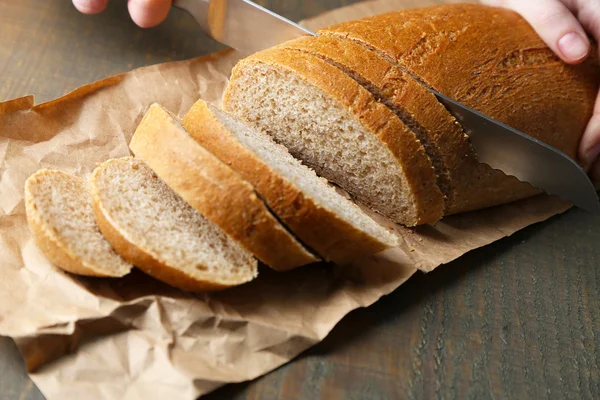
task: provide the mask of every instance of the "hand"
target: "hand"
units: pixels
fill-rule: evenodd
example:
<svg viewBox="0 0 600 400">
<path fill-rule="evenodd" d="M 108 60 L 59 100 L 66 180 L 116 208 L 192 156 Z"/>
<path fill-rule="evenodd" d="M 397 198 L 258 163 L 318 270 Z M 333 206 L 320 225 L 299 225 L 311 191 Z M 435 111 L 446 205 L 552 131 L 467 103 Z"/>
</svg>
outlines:
<svg viewBox="0 0 600 400">
<path fill-rule="evenodd" d="M 480 0 L 484 4 L 512 9 L 518 13 L 526 19 L 550 48 L 564 61 L 571 64 L 581 63 L 589 56 L 591 48 L 588 33 L 600 43 L 600 2 L 596 0 Z M 598 96 L 594 112 L 581 139 L 579 150 L 579 158 L 594 180 L 600 180 L 600 163 L 599 159 L 600 149 L 600 95 Z"/>
<path fill-rule="evenodd" d="M 128 0 L 128 10 L 133 21 L 139 26 L 143 28 L 153 27 L 160 24 L 167 18 L 171 6 L 172 0 Z M 85 14 L 96 14 L 102 12 L 106 7 L 109 0 L 72 0 L 75 7 L 81 12 Z"/>
</svg>

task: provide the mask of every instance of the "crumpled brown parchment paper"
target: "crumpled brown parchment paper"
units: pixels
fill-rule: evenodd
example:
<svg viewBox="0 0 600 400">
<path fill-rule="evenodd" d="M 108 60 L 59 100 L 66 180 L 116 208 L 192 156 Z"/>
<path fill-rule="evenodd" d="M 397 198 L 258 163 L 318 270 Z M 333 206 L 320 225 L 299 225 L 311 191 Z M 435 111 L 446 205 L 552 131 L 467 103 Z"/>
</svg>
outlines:
<svg viewBox="0 0 600 400">
<path fill-rule="evenodd" d="M 397 233 L 403 238 L 403 245 L 345 268 L 320 264 L 281 274 L 263 268 L 257 281 L 229 291 L 207 295 L 192 295 L 170 288 L 138 272 L 116 280 L 75 277 L 62 272 L 49 263 L 34 244 L 26 223 L 22 186 L 29 175 L 40 168 L 53 168 L 84 175 L 91 172 L 97 162 L 129 154 L 127 143 L 148 106 L 156 101 L 182 117 L 198 97 L 217 104 L 238 56 L 233 50 L 206 57 L 146 67 L 85 86 L 59 99 L 34 106 L 33 97 L 25 97 L 0 104 L 0 334 L 14 338 L 26 361 L 31 377 L 47 399 L 193 399 L 227 383 L 253 379 L 285 363 L 324 338 L 341 318 L 355 308 L 368 306 L 400 286 L 418 269 L 429 271 L 468 252 L 567 210 L 570 206 L 553 198 L 541 197 L 445 219 L 438 224 L 410 230 L 396 226 Z M 427 1 L 383 0 L 348 6 L 303 23 L 311 29 L 399 8 L 427 5 Z"/>
</svg>

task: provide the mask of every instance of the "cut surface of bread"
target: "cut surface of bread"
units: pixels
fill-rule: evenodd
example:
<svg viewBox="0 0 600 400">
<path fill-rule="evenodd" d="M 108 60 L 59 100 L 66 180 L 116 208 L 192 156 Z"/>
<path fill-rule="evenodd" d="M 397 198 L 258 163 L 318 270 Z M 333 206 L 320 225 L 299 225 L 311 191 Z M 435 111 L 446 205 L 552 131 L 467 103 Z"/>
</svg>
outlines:
<svg viewBox="0 0 600 400">
<path fill-rule="evenodd" d="M 289 153 L 286 148 L 276 143 L 271 137 L 202 100 L 198 100 L 184 117 L 183 124 L 189 134 L 208 150 L 250 182 L 281 221 L 304 242 L 327 260 L 342 264 L 361 258 L 398 245 L 397 238 L 366 215 L 353 203 L 339 194 L 313 171 L 302 164 Z"/>
<path fill-rule="evenodd" d="M 436 170 L 438 177 L 438 185 L 446 197 L 445 215 L 504 203 L 538 194 L 539 191 L 484 164 L 480 164 L 464 133 L 459 124 L 433 94 L 409 75 L 376 53 L 353 41 L 336 36 L 326 36 L 310 37 L 306 36 L 286 43 L 281 46 L 313 54 L 342 70 L 371 92 L 374 96 L 389 107 L 408 126 L 413 130 L 425 148 Z"/>
<path fill-rule="evenodd" d="M 468 150 L 467 140 L 459 129 L 437 129 L 439 124 L 431 119 L 420 118 L 415 115 L 431 115 L 430 107 L 443 107 L 435 98 L 431 99 L 427 94 L 427 90 L 412 78 L 375 53 L 352 41 L 344 41 L 334 37 L 322 36 L 318 37 L 306 36 L 282 44 L 281 47 L 305 52 L 316 56 L 343 71 L 372 93 L 375 98 L 390 108 L 414 133 L 425 149 L 436 171 L 438 185 L 446 198 L 446 209 L 453 204 L 455 192 L 450 174 L 456 166 L 456 160 L 462 157 Z M 440 150 L 451 145 L 456 150 L 447 155 Z"/>
<path fill-rule="evenodd" d="M 223 109 L 266 132 L 319 175 L 340 186 L 358 201 L 392 220 L 409 226 L 438 221 L 443 214 L 444 198 L 436 182 L 436 175 L 429 158 L 413 133 L 384 105 L 380 103 L 365 89 L 339 69 L 314 56 L 283 48 L 274 48 L 256 54 L 240 61 L 234 69 L 223 99 Z"/>
<path fill-rule="evenodd" d="M 135 132 L 129 146 L 137 157 L 142 159 L 166 184 L 201 214 L 214 223 L 261 261 L 276 270 L 287 270 L 320 260 L 303 246 L 275 217 L 256 193 L 252 185 L 243 179 L 234 171 L 194 140 L 181 125 L 178 119 L 165 109 L 157 104 L 153 104 L 148 110 Z"/>
<path fill-rule="evenodd" d="M 202 291 L 217 290 L 239 285 L 253 280 L 257 275 L 257 262 L 252 255 L 230 238 L 219 228 L 196 211 L 174 192 L 141 160 L 127 157 L 106 161 L 95 169 L 91 181 L 92 204 L 100 230 L 121 256 L 146 273 L 172 286 L 188 291 Z"/>
<path fill-rule="evenodd" d="M 25 197 L 27 220 L 37 245 L 50 261 L 58 267 L 73 274 L 88 276 L 107 277 L 122 277 L 130 272 L 132 265 L 119 256 L 101 233 L 94 217 L 89 189 L 85 180 L 61 171 L 42 169 L 30 176 L 25 183 Z"/>
</svg>

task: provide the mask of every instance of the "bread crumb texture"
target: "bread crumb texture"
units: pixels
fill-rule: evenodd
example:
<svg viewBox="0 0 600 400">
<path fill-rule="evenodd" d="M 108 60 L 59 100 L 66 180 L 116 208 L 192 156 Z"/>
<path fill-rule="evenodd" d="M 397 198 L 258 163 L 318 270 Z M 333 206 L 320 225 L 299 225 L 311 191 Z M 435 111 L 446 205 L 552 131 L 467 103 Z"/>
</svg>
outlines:
<svg viewBox="0 0 600 400">
<path fill-rule="evenodd" d="M 60 171 L 43 169 L 30 176 L 26 182 L 25 187 L 26 210 L 28 222 L 39 248 L 58 267 L 72 273 L 91 276 L 119 277 L 127 274 L 132 266 L 120 257 L 100 232 L 93 213 L 89 189 L 85 179 Z"/>
</svg>

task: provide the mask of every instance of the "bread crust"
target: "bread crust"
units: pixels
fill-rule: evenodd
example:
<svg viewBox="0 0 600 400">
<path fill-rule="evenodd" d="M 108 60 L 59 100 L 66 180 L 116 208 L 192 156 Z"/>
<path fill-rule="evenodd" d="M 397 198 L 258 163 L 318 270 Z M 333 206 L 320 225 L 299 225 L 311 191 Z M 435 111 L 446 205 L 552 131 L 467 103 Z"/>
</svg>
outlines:
<svg viewBox="0 0 600 400">
<path fill-rule="evenodd" d="M 243 69 L 247 64 L 262 63 L 289 71 L 311 85 L 326 93 L 353 113 L 363 126 L 382 142 L 391 152 L 404 173 L 412 196 L 415 209 L 414 217 L 409 220 L 395 220 L 406 225 L 416 225 L 436 222 L 442 217 L 444 205 L 444 197 L 436 183 L 436 175 L 431 162 L 423 147 L 412 132 L 385 106 L 377 102 L 369 92 L 341 71 L 325 62 L 317 57 L 280 47 L 276 47 L 255 54 L 242 60 L 234 67 L 230 81 L 233 82 L 239 74 L 243 74 Z M 226 110 L 229 99 L 234 96 L 231 83 L 224 93 L 223 105 Z"/>
<path fill-rule="evenodd" d="M 568 65 L 557 58 L 523 18 L 511 10 L 474 4 L 448 4 L 398 11 L 336 25 L 317 31 L 322 35 L 334 35 L 347 38 L 374 50 L 409 73 L 436 90 L 495 119 L 535 137 L 576 159 L 579 140 L 589 119 L 592 115 L 600 81 L 597 53 L 594 49 L 588 60 L 580 65 Z"/>
<path fill-rule="evenodd" d="M 145 162 L 160 178 L 189 204 L 219 227 L 265 264 L 276 270 L 287 270 L 314 262 L 316 258 L 298 242 L 276 219 L 257 195 L 252 186 L 195 141 L 169 112 L 157 104 L 153 104 L 140 123 L 130 143 L 130 147 L 134 154 Z"/>
<path fill-rule="evenodd" d="M 112 163 L 122 162 L 123 159 L 112 159 L 101 164 L 94 170 L 90 183 L 93 210 L 100 230 L 116 251 L 126 260 L 147 274 L 174 287 L 191 292 L 204 292 L 221 290 L 248 282 L 253 278 L 240 281 L 228 280 L 213 274 L 205 274 L 204 279 L 192 276 L 172 266 L 156 257 L 151 249 L 144 248 L 128 239 L 125 230 L 116 223 L 106 211 L 101 195 L 102 189 L 98 182 L 99 174 Z M 256 264 L 254 264 L 254 272 L 251 276 L 256 274 Z"/>
<path fill-rule="evenodd" d="M 337 67 L 348 72 L 363 85 L 380 95 L 382 101 L 392 109 L 401 110 L 405 117 L 413 120 L 423 133 L 428 144 L 425 148 L 436 169 L 439 185 L 446 196 L 445 215 L 500 204 L 535 195 L 541 193 L 531 186 L 479 162 L 465 134 L 457 121 L 437 99 L 434 95 L 409 75 L 376 53 L 353 41 L 336 36 L 320 36 L 318 37 L 304 37 L 285 43 L 282 47 L 294 49 L 316 55 Z"/>
<path fill-rule="evenodd" d="M 373 254 L 398 245 L 396 238 L 386 231 L 385 234 L 390 236 L 388 241 L 380 240 L 358 229 L 322 206 L 315 200 L 303 192 L 289 180 L 281 175 L 235 138 L 220 121 L 201 98 L 192 107 L 183 119 L 183 125 L 191 136 L 223 162 L 227 164 L 253 185 L 268 205 L 284 224 L 304 242 L 327 260 L 342 264 Z"/>
<path fill-rule="evenodd" d="M 56 174 L 61 175 L 66 179 L 75 180 L 85 188 L 85 183 L 82 178 L 68 174 L 64 172 L 41 169 L 28 178 L 25 185 L 25 200 L 27 220 L 37 246 L 48 259 L 52 263 L 59 268 L 70 273 L 78 275 L 94 277 L 121 277 L 127 275 L 131 269 L 118 273 L 108 273 L 99 266 L 89 264 L 73 253 L 70 247 L 45 220 L 37 208 L 33 186 L 40 180 L 51 174 Z"/>
</svg>

